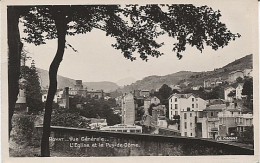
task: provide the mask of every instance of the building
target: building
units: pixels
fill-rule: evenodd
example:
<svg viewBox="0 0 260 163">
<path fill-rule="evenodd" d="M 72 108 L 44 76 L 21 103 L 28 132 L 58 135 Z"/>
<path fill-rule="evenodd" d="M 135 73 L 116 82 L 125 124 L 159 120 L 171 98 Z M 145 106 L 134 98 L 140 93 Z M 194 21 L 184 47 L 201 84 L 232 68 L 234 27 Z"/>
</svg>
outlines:
<svg viewBox="0 0 260 163">
<path fill-rule="evenodd" d="M 122 96 L 117 97 L 115 98 L 116 102 L 116 106 L 121 107 L 122 105 Z"/>
<path fill-rule="evenodd" d="M 238 70 L 230 72 L 228 77 L 228 81 L 232 83 L 235 82 L 237 81 L 235 80 L 239 77 L 244 78 L 244 72 L 240 70 Z"/>
<path fill-rule="evenodd" d="M 233 104 L 226 108 L 226 110 L 222 110 L 224 111 L 218 113 L 218 115 L 220 123 L 219 130 L 220 128 L 220 136 L 224 136 L 233 135 L 238 132 L 239 133 L 244 132 L 246 127 L 248 126 L 252 126 L 253 124 L 253 115 L 251 114 L 242 114 L 241 108 L 235 106 L 235 104 Z"/>
<path fill-rule="evenodd" d="M 202 138 L 207 138 L 216 139 L 219 134 L 219 122 L 218 113 L 224 111 L 222 110 L 226 109 L 226 104 L 216 104 L 218 105 L 213 105 L 207 106 L 207 107 L 203 112 L 203 118 L 201 119 L 206 119 L 203 121 L 207 123 L 205 124 L 201 124 L 206 126 L 206 129 L 204 135 L 207 136 Z"/>
<path fill-rule="evenodd" d="M 93 90 L 89 91 L 86 91 L 86 96 L 90 98 L 99 99 L 104 97 L 104 91 L 102 90 Z"/>
<path fill-rule="evenodd" d="M 135 133 L 142 133 L 142 128 L 141 126 L 133 125 L 117 124 L 118 125 L 111 126 L 107 126 L 100 129 L 100 130 L 105 131 L 120 132 Z"/>
<path fill-rule="evenodd" d="M 224 90 L 224 95 L 225 101 L 230 102 L 232 102 L 234 97 L 230 97 L 229 95 L 232 91 L 236 91 L 236 89 L 230 86 L 228 88 L 227 86 Z"/>
<path fill-rule="evenodd" d="M 218 86 L 222 84 L 223 83 L 223 79 L 222 81 L 221 77 L 217 78 L 215 78 L 207 80 L 204 80 L 204 88 L 210 88 Z"/>
<path fill-rule="evenodd" d="M 181 136 L 191 137 L 195 137 L 196 135 L 196 119 L 197 111 L 181 111 L 180 118 L 180 130 Z"/>
<path fill-rule="evenodd" d="M 122 123 L 126 125 L 133 125 L 135 121 L 135 103 L 133 94 L 130 93 L 123 96 L 122 101 Z"/>
<path fill-rule="evenodd" d="M 242 96 L 243 85 L 245 85 L 243 83 L 239 83 L 236 88 L 236 99 L 242 99 L 243 94 Z"/>
<path fill-rule="evenodd" d="M 107 123 L 106 119 L 100 119 L 94 118 L 90 118 L 90 124 L 89 125 L 91 129 L 100 129 L 107 126 Z"/>
<path fill-rule="evenodd" d="M 173 88 L 171 89 L 174 90 L 181 91 L 180 85 L 170 85 L 169 87 Z"/>
<path fill-rule="evenodd" d="M 148 90 L 141 90 L 140 92 L 140 96 L 143 97 L 149 97 L 150 95 L 150 91 Z"/>
<path fill-rule="evenodd" d="M 15 109 L 18 111 L 27 111 L 26 97 L 25 93 L 25 89 L 21 88 L 20 87 L 19 92 L 17 98 L 16 104 L 15 105 Z"/>
<path fill-rule="evenodd" d="M 76 80 L 76 85 L 74 85 L 75 90 L 82 90 L 83 88 L 82 80 Z"/>
<path fill-rule="evenodd" d="M 160 123 L 162 125 L 166 123 L 162 121 L 166 121 L 165 117 L 166 113 L 166 109 L 165 105 L 159 105 L 152 108 L 152 125 L 159 126 Z M 166 127 L 167 129 L 167 124 Z"/>
<path fill-rule="evenodd" d="M 192 90 L 198 90 L 203 87 L 200 85 L 198 85 L 196 86 L 191 87 Z"/>
<path fill-rule="evenodd" d="M 180 112 L 183 111 L 201 111 L 205 109 L 206 107 L 206 101 L 192 94 L 175 94 L 177 93 L 173 94 L 168 98 L 169 102 L 169 119 L 171 119 L 172 120 L 174 115 L 180 115 Z"/>
<path fill-rule="evenodd" d="M 46 102 L 48 93 L 43 93 L 42 96 L 42 102 Z M 58 103 L 58 99 L 57 92 L 54 96 L 53 102 Z"/>
<path fill-rule="evenodd" d="M 253 124 L 253 114 L 243 114 L 241 115 L 237 117 L 236 117 L 235 121 L 237 125 L 237 132 L 240 133 L 245 131 L 246 129 L 246 127 L 254 125 Z"/>
<path fill-rule="evenodd" d="M 160 100 L 155 96 L 151 97 L 149 97 L 144 99 L 144 108 L 145 114 L 149 114 L 148 111 L 149 108 L 151 104 L 153 104 L 158 105 L 160 102 Z"/>
</svg>

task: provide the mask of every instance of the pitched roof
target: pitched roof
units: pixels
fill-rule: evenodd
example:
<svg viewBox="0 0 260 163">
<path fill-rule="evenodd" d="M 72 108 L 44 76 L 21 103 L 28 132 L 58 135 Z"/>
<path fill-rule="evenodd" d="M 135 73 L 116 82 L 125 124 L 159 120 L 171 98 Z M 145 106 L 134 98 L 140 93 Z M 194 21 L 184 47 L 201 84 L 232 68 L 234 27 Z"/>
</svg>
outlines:
<svg viewBox="0 0 260 163">
<path fill-rule="evenodd" d="M 176 94 L 172 94 L 168 99 L 169 99 L 174 96 L 176 96 L 178 98 L 186 98 L 187 99 L 191 96 L 197 97 L 197 96 L 191 93 L 185 94 L 180 94 L 174 93 Z"/>
<path fill-rule="evenodd" d="M 205 111 L 215 111 L 222 110 L 226 108 L 226 104 L 218 104 L 214 105 L 211 105 L 206 107 Z"/>
</svg>

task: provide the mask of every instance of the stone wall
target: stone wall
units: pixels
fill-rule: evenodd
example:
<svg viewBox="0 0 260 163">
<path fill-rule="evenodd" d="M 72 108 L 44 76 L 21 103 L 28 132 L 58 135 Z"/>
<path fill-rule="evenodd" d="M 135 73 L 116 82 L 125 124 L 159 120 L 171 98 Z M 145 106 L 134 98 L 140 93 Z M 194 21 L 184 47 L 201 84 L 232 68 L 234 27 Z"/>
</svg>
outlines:
<svg viewBox="0 0 260 163">
<path fill-rule="evenodd" d="M 91 156 L 181 156 L 204 155 L 253 155 L 253 150 L 248 149 L 237 146 L 214 141 L 205 139 L 191 138 L 176 136 L 151 135 L 146 134 L 118 133 L 114 132 L 98 131 L 85 129 L 81 129 L 60 127 L 54 127 L 54 125 L 51 129 L 52 131 L 50 145 L 51 143 L 51 151 L 59 152 L 63 156 L 71 157 L 75 156 L 77 157 L 82 156 L 86 157 Z"/>
</svg>

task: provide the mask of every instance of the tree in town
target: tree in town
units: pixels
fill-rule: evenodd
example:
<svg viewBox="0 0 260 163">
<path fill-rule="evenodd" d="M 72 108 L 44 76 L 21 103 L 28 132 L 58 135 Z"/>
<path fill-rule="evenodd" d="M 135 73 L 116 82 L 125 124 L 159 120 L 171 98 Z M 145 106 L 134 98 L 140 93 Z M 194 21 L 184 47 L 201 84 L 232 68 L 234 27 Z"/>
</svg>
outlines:
<svg viewBox="0 0 260 163">
<path fill-rule="evenodd" d="M 42 111 L 44 106 L 43 105 L 42 99 L 41 88 L 39 80 L 39 77 L 36 68 L 33 66 L 30 67 L 26 66 L 22 66 L 21 69 L 21 76 L 25 79 L 23 83 L 25 90 L 26 103 L 29 110 L 27 111 L 30 113 L 38 114 L 40 110 L 41 111 Z"/>
<path fill-rule="evenodd" d="M 148 111 L 149 115 L 152 116 L 153 107 L 157 106 L 153 103 L 149 106 Z"/>
<path fill-rule="evenodd" d="M 158 98 L 160 99 L 161 103 L 164 103 L 165 100 L 169 100 L 168 99 L 172 93 L 172 91 L 171 86 L 170 88 L 167 84 L 163 84 L 165 85 L 162 85 L 158 92 Z"/>
<path fill-rule="evenodd" d="M 247 96 L 247 100 L 246 101 L 245 106 L 249 107 L 249 109 L 253 111 L 253 78 L 249 78 L 247 79 L 246 79 L 245 83 L 244 83 L 242 91 L 242 95 L 246 95 Z"/>
<path fill-rule="evenodd" d="M 246 80 L 243 86 L 242 93 L 242 95 L 246 95 L 247 97 L 247 99 L 251 100 L 253 96 L 253 78 L 250 78 Z"/>
<path fill-rule="evenodd" d="M 186 50 L 187 45 L 194 47 L 201 51 L 203 50 L 205 45 L 210 46 L 215 50 L 226 45 L 240 35 L 231 33 L 223 23 L 218 20 L 221 16 L 220 11 L 215 11 L 211 8 L 207 6 L 196 7 L 192 5 L 143 5 L 145 6 L 132 5 L 120 6 L 116 5 L 82 6 L 68 6 L 31 6 L 27 13 L 16 16 L 15 20 L 11 20 L 13 13 L 9 12 L 8 29 L 15 28 L 14 39 L 17 41 L 8 43 L 9 49 L 14 46 L 15 50 L 12 52 L 9 51 L 9 62 L 10 68 L 14 62 L 18 62 L 17 58 L 13 58 L 13 62 L 10 56 L 19 57 L 20 37 L 19 39 L 18 21 L 21 16 L 24 18 L 25 32 L 28 36 L 25 41 L 39 45 L 45 43 L 45 39 L 53 39 L 57 38 L 58 42 L 58 48 L 54 59 L 50 66 L 49 73 L 50 84 L 45 109 L 41 153 L 42 156 L 50 156 L 48 138 L 50 134 L 50 125 L 53 99 L 57 88 L 57 72 L 63 56 L 66 45 L 72 46 L 66 42 L 66 35 L 84 34 L 95 28 L 105 31 L 107 36 L 111 36 L 116 39 L 116 43 L 111 46 L 121 51 L 123 56 L 132 61 L 137 58 L 132 54 L 139 53 L 141 59 L 147 61 L 149 56 L 158 57 L 164 54 L 158 50 L 164 43 L 158 43 L 155 39 L 162 35 L 166 34 L 170 37 L 177 39 L 177 42 L 173 44 L 173 49 L 176 53 L 178 58 L 182 58 L 182 52 Z M 11 108 L 16 99 L 14 98 L 9 103 L 9 108 Z M 16 72 L 11 72 L 13 77 L 17 76 Z M 9 8 L 11 9 L 22 8 L 20 6 Z M 13 96 L 17 97 L 17 92 L 14 92 Z M 11 40 L 11 36 L 8 35 L 8 40 Z M 19 83 L 12 83 L 17 86 Z M 16 63 L 14 65 L 16 66 L 20 64 Z"/>
</svg>

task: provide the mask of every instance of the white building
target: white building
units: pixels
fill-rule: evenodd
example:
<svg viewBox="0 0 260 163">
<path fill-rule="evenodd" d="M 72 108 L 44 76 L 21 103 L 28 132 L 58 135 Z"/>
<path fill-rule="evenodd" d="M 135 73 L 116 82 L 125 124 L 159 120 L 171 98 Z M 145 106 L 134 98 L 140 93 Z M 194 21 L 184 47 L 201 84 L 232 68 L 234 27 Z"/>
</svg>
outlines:
<svg viewBox="0 0 260 163">
<path fill-rule="evenodd" d="M 47 93 L 43 93 L 45 94 L 42 94 L 42 102 L 45 102 L 47 99 Z M 55 94 L 53 101 L 53 102 L 57 103 L 58 99 L 57 94 Z"/>
<path fill-rule="evenodd" d="M 228 96 L 229 93 L 233 91 L 236 91 L 235 88 L 234 88 L 230 86 L 230 87 L 225 88 L 224 91 L 224 97 L 226 101 L 231 102 L 233 101 L 233 98 Z"/>
<path fill-rule="evenodd" d="M 196 123 L 195 119 L 196 115 L 196 111 L 181 111 L 180 120 L 180 130 L 181 136 L 191 137 L 195 137 L 196 135 L 195 126 L 196 128 Z"/>
<path fill-rule="evenodd" d="M 172 94 L 169 98 L 169 119 L 171 119 L 172 120 L 174 115 L 180 115 L 181 111 L 201 111 L 205 109 L 206 107 L 206 101 L 192 94 Z"/>
<path fill-rule="evenodd" d="M 135 125 L 131 125 L 117 124 L 118 125 L 111 126 L 107 126 L 100 129 L 101 130 L 105 131 L 120 132 L 136 133 L 142 133 L 142 127 L 140 126 Z"/>
<path fill-rule="evenodd" d="M 133 125 L 135 121 L 135 109 L 134 96 L 130 93 L 123 96 L 122 101 L 122 123 L 126 125 Z"/>
<path fill-rule="evenodd" d="M 243 87 L 243 83 L 239 83 L 237 87 L 236 88 L 236 99 L 242 99 L 242 93 Z"/>
</svg>

